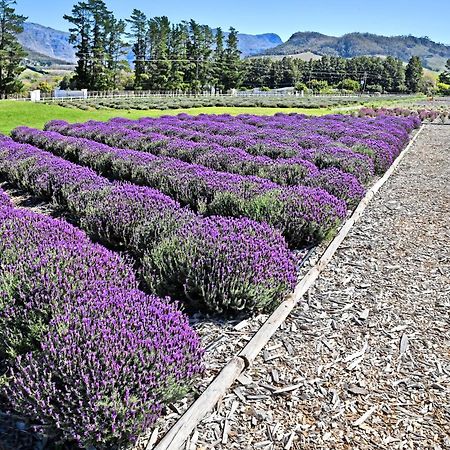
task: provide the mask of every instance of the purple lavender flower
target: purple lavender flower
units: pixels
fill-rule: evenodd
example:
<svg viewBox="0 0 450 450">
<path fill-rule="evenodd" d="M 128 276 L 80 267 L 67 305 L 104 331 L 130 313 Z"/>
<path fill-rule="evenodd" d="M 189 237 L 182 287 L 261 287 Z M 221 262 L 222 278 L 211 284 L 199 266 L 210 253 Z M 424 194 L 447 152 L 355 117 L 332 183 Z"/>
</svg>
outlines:
<svg viewBox="0 0 450 450">
<path fill-rule="evenodd" d="M 90 241 L 85 234 L 63 221 L 9 207 L 0 207 L 0 360 L 7 369 L 8 383 L 1 387 L 0 394 L 7 398 L 10 407 L 41 425 L 50 426 L 65 439 L 77 441 L 82 446 L 94 445 L 98 448 L 108 448 L 112 445 L 127 444 L 155 422 L 166 403 L 183 394 L 192 382 L 193 377 L 202 371 L 200 341 L 175 303 L 139 292 L 132 269 L 118 255 Z"/>
<path fill-rule="evenodd" d="M 69 211 L 82 227 L 98 240 L 116 248 L 125 248 L 133 253 L 138 261 L 145 262 L 144 267 L 157 267 L 145 271 L 143 275 L 149 285 L 155 284 L 152 280 L 157 279 L 159 284 L 170 286 L 172 276 L 158 260 L 152 265 L 147 262 L 167 249 L 167 242 L 179 242 L 186 227 L 208 227 L 211 222 L 195 214 L 161 192 L 151 188 L 111 182 L 89 169 L 78 166 L 30 145 L 18 144 L 11 140 L 4 140 L 0 145 L 0 173 L 13 182 L 43 198 L 51 199 L 59 206 Z M 169 247 L 174 261 L 180 261 L 179 265 L 172 265 L 179 279 L 184 278 L 185 258 L 188 258 L 189 270 L 196 285 L 195 294 L 179 290 L 180 298 L 189 303 L 206 305 L 217 310 L 215 304 L 221 300 L 214 292 L 225 292 L 228 300 L 232 306 L 234 298 L 241 307 L 242 295 L 236 287 L 242 285 L 247 294 L 245 298 L 251 308 L 257 309 L 280 300 L 293 286 L 292 280 L 295 275 L 294 264 L 289 265 L 289 274 L 286 268 L 286 261 L 292 261 L 292 256 L 283 238 L 273 229 L 265 225 L 277 238 L 278 248 L 276 252 L 271 250 L 273 246 L 266 231 L 258 223 L 245 219 L 222 219 L 225 223 L 242 223 L 242 227 L 249 227 L 250 233 L 232 233 L 233 239 L 228 235 L 229 231 L 226 227 L 219 228 L 218 242 L 222 240 L 227 243 L 229 253 L 237 252 L 243 247 L 248 249 L 247 258 L 242 261 L 216 256 L 216 242 L 204 240 L 201 247 L 195 247 L 199 255 L 190 252 L 183 256 L 182 244 Z M 215 268 L 208 275 L 201 266 L 197 268 L 194 261 L 207 253 L 215 260 Z M 265 255 L 265 263 L 271 267 L 271 271 L 263 272 L 268 281 L 263 284 L 255 274 L 260 273 L 260 253 Z M 221 274 L 229 271 L 229 276 L 224 280 Z M 165 296 L 165 291 L 157 291 Z M 254 245 L 255 239 L 260 244 Z"/>
</svg>

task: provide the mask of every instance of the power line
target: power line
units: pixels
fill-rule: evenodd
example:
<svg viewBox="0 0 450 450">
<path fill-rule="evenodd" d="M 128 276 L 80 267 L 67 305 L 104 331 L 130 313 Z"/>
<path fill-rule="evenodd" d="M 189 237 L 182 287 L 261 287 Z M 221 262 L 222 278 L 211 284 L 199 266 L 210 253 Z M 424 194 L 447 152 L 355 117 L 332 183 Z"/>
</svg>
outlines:
<svg viewBox="0 0 450 450">
<path fill-rule="evenodd" d="M 371 72 L 360 70 L 345 70 L 341 71 L 337 69 L 329 70 L 322 70 L 316 69 L 312 70 L 299 71 L 303 75 L 313 74 L 318 75 L 322 74 L 327 75 L 345 76 L 348 75 L 358 75 L 363 76 L 365 75 L 375 77 L 381 77 L 380 73 Z M 223 64 L 222 62 L 213 60 L 201 59 L 195 59 L 167 58 L 163 59 L 157 58 L 153 59 L 136 59 L 131 62 L 136 63 L 143 63 L 166 62 L 186 62 L 216 64 Z M 109 62 L 112 60 L 106 57 L 102 58 L 98 57 L 90 57 L 88 58 L 82 58 L 83 61 L 104 61 Z M 283 68 L 279 68 L 279 71 L 283 71 Z"/>
</svg>

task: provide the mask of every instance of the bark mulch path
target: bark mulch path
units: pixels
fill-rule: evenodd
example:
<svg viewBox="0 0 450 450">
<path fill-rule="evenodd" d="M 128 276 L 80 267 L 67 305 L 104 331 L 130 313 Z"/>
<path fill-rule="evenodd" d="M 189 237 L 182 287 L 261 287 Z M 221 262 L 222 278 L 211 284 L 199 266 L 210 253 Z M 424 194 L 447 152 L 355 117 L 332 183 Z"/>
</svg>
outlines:
<svg viewBox="0 0 450 450">
<path fill-rule="evenodd" d="M 185 449 L 352 449 L 450 449 L 450 126 L 428 125 L 395 173 L 368 207 L 306 299 L 288 319 L 256 362 L 236 383 L 215 410 L 204 419 L 186 444 Z M 225 333 L 222 346 L 241 347 L 236 337 L 232 345 Z M 251 333 L 244 323 L 240 331 L 246 340 Z M 208 357 L 209 363 L 214 366 L 218 362 Z"/>
</svg>

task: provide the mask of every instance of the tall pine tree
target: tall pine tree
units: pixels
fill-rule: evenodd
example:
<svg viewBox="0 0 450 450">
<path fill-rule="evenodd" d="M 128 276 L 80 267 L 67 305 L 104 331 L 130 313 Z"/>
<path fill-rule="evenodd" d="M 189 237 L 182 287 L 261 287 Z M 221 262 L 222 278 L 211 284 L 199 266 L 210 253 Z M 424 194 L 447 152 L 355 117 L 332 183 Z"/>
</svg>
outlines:
<svg viewBox="0 0 450 450">
<path fill-rule="evenodd" d="M 217 91 L 221 92 L 224 88 L 222 81 L 222 77 L 224 66 L 224 35 L 222 30 L 220 27 L 216 29 L 215 38 L 215 46 L 213 56 L 213 61 L 212 76 L 213 80 L 212 83 Z"/>
<path fill-rule="evenodd" d="M 169 56 L 171 60 L 171 71 L 170 82 L 168 88 L 173 90 L 180 91 L 188 90 L 189 87 L 186 81 L 187 59 L 187 52 L 188 30 L 186 23 L 181 23 L 172 25 L 169 42 Z"/>
<path fill-rule="evenodd" d="M 148 56 L 148 46 L 147 42 L 148 24 L 148 20 L 145 14 L 141 11 L 137 9 L 134 9 L 131 16 L 127 21 L 130 25 L 131 32 L 127 33 L 127 37 L 132 39 L 133 42 L 132 49 L 134 56 L 134 72 L 135 76 L 134 85 L 134 89 L 142 89 L 143 87 L 146 70 L 146 60 Z"/>
<path fill-rule="evenodd" d="M 236 29 L 232 27 L 230 27 L 228 36 L 226 42 L 226 46 L 224 60 L 224 68 L 222 80 L 225 90 L 228 90 L 240 87 L 242 80 L 242 68 L 241 53 L 238 47 L 238 33 Z"/>
<path fill-rule="evenodd" d="M 125 21 L 115 19 L 112 12 L 108 10 L 103 0 L 88 0 L 80 2 L 73 6 L 72 15 L 67 15 L 63 17 L 74 26 L 70 29 L 70 42 L 74 44 L 78 60 L 75 72 L 74 80 L 78 88 L 85 88 L 93 90 L 103 90 L 115 88 L 117 74 L 120 69 L 119 60 L 124 53 L 123 46 L 123 37 L 125 30 Z"/>
<path fill-rule="evenodd" d="M 16 14 L 14 6 L 16 2 L 12 0 L 0 0 L 0 98 L 7 98 L 8 94 L 17 92 L 21 89 L 22 85 L 18 77 L 25 67 L 21 64 L 23 59 L 27 54 L 19 43 L 16 36 L 19 33 L 23 31 L 23 24 L 27 17 Z"/>
<path fill-rule="evenodd" d="M 169 56 L 169 40 L 171 29 L 171 25 L 169 19 L 165 16 L 150 18 L 149 25 L 149 44 L 150 50 L 149 73 L 149 87 L 150 89 L 159 91 L 168 89 L 169 82 L 171 74 L 171 62 Z"/>
</svg>

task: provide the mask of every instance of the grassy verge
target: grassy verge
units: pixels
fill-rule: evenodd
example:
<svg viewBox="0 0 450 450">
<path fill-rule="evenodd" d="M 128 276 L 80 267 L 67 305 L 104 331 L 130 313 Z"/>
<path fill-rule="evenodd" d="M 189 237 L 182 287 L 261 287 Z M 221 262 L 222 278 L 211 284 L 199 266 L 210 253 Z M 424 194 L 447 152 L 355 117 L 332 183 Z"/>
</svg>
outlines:
<svg viewBox="0 0 450 450">
<path fill-rule="evenodd" d="M 157 117 L 163 115 L 176 115 L 183 112 L 195 115 L 203 113 L 212 114 L 221 114 L 226 113 L 234 115 L 242 114 L 271 115 L 277 112 L 289 113 L 294 112 L 312 115 L 322 115 L 339 112 L 341 113 L 350 112 L 362 106 L 360 105 L 345 106 L 333 108 L 288 108 L 266 107 L 205 107 L 168 110 L 122 110 L 114 109 L 85 111 L 77 109 L 66 108 L 56 105 L 37 103 L 10 101 L 0 101 L 0 133 L 9 134 L 11 130 L 18 126 L 24 125 L 36 128 L 42 128 L 47 121 L 55 119 L 65 120 L 69 122 L 81 122 L 89 120 L 96 120 L 103 121 L 115 117 L 137 118 L 142 117 Z M 409 104 L 425 97 L 418 96 L 400 100 L 373 100 L 364 104 L 367 106 L 393 106 Z"/>
<path fill-rule="evenodd" d="M 47 121 L 55 119 L 65 120 L 69 122 L 81 122 L 89 120 L 98 120 L 103 121 L 115 117 L 137 118 L 146 116 L 155 117 L 163 115 L 176 115 L 183 112 L 187 112 L 194 115 L 202 113 L 215 114 L 227 113 L 235 115 L 245 113 L 263 115 L 271 115 L 277 112 L 285 112 L 283 113 L 295 112 L 314 115 L 322 115 L 332 113 L 331 109 L 271 108 L 245 107 L 215 107 L 169 110 L 146 110 L 142 111 L 134 110 L 94 110 L 86 111 L 39 103 L 8 101 L 0 101 L 0 133 L 7 134 L 16 127 L 24 125 L 36 128 L 42 128 Z"/>
</svg>

